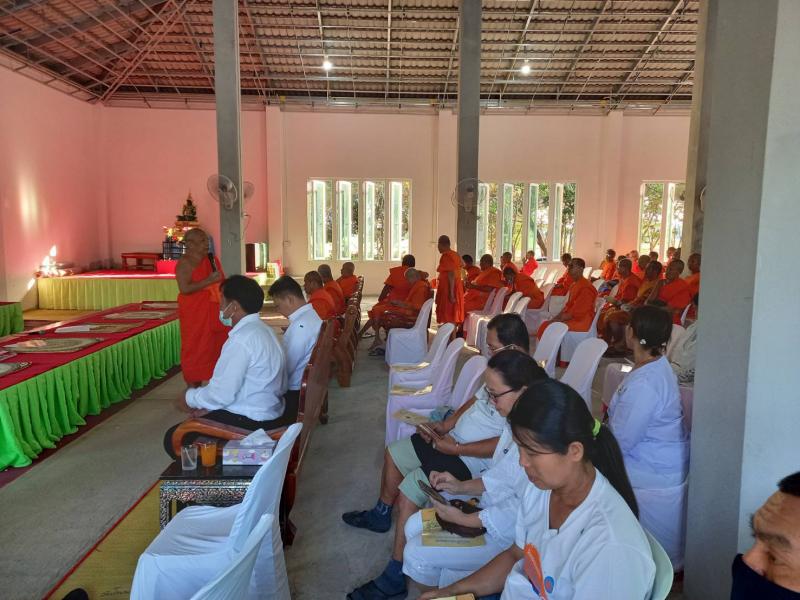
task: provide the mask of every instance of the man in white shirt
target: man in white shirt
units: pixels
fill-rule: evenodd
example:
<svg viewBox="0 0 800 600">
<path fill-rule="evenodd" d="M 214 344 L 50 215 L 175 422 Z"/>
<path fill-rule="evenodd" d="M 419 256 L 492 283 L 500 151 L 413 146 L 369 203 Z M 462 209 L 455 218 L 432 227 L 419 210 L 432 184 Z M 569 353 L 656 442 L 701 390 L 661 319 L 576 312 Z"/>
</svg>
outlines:
<svg viewBox="0 0 800 600">
<path fill-rule="evenodd" d="M 301 286 L 292 277 L 284 275 L 271 285 L 268 292 L 273 301 L 278 312 L 289 320 L 289 325 L 283 336 L 283 346 L 286 358 L 286 369 L 288 381 L 288 389 L 284 397 L 287 403 L 287 409 L 292 402 L 296 410 L 302 381 L 303 373 L 309 361 L 318 337 L 322 322 L 311 304 L 306 303 Z"/>
<path fill-rule="evenodd" d="M 259 312 L 263 305 L 264 293 L 256 281 L 242 275 L 234 275 L 225 280 L 221 286 L 220 321 L 232 328 L 224 345 L 210 381 L 206 386 L 187 389 L 177 402 L 177 407 L 191 415 L 250 430 L 276 428 L 295 422 L 297 410 L 285 410 L 284 394 L 287 388 L 286 361 L 283 350 L 274 332 L 259 319 Z M 167 431 L 164 442 L 167 453 L 174 457 L 171 440 L 177 425 Z M 192 443 L 186 436 L 183 443 Z"/>
</svg>

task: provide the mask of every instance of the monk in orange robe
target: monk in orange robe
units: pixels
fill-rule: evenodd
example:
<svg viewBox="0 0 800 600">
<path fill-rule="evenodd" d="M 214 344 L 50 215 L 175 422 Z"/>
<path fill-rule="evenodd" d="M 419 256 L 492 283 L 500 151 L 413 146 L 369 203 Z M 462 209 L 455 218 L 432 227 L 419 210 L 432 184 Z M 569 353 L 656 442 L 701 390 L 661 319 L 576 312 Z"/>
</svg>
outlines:
<svg viewBox="0 0 800 600">
<path fill-rule="evenodd" d="M 212 374 L 223 345 L 227 339 L 228 329 L 220 322 L 220 282 L 225 278 L 219 260 L 209 253 L 209 238 L 203 230 L 196 228 L 188 231 L 184 237 L 185 253 L 178 261 L 176 268 L 176 280 L 179 288 L 178 303 L 178 311 L 181 340 L 181 364 L 183 376 L 188 385 L 196 387 L 211 379 Z"/>
<path fill-rule="evenodd" d="M 664 303 L 672 315 L 674 324 L 680 324 L 680 320 L 683 310 L 692 302 L 692 296 L 690 293 L 689 286 L 680 276 L 684 269 L 684 264 L 682 260 L 674 258 L 666 270 L 665 279 L 659 282 L 657 289 L 654 293 L 657 300 Z"/>
<path fill-rule="evenodd" d="M 632 263 L 630 259 L 626 258 L 621 258 L 617 266 L 620 278 L 615 291 L 606 298 L 606 303 L 602 308 L 598 320 L 597 329 L 599 333 L 605 330 L 605 320 L 608 315 L 619 309 L 623 304 L 627 304 L 635 300 L 642 282 L 641 278 L 632 273 Z"/>
<path fill-rule="evenodd" d="M 317 270 L 322 279 L 324 289 L 330 294 L 334 301 L 336 314 L 339 315 L 343 315 L 346 308 L 346 303 L 344 294 L 342 289 L 338 282 L 333 279 L 331 267 L 326 264 L 321 264 Z"/>
<path fill-rule="evenodd" d="M 538 267 L 538 263 L 536 260 L 534 251 L 530 250 L 526 254 L 526 260 L 522 268 L 522 273 L 530 277 L 532 277 L 534 273 Z"/>
<path fill-rule="evenodd" d="M 518 272 L 520 270 L 517 266 L 513 261 L 513 257 L 511 252 L 504 252 L 501 256 L 500 263 L 500 267 L 501 274 L 505 268 L 509 266 Z"/>
<path fill-rule="evenodd" d="M 391 300 L 404 300 L 407 296 L 410 290 L 410 286 L 405 276 L 406 271 L 410 268 L 415 267 L 415 257 L 410 254 L 403 256 L 401 265 L 390 268 L 388 277 L 384 282 L 384 286 L 375 305 L 368 312 L 368 319 L 359 333 L 359 337 L 365 337 L 367 330 L 375 325 L 379 320 L 383 312 L 391 307 Z"/>
<path fill-rule="evenodd" d="M 572 259 L 570 253 L 566 253 L 561 256 L 561 261 L 566 269 L 559 279 L 555 283 L 550 296 L 566 296 L 573 283 L 573 281 L 569 274 L 569 265 Z"/>
<path fill-rule="evenodd" d="M 651 260 L 649 255 L 639 255 L 635 262 L 631 259 L 633 264 L 632 269 L 632 273 L 638 276 L 643 279 L 644 277 L 645 269 L 647 265 Z M 638 255 L 638 251 L 636 254 Z"/>
<path fill-rule="evenodd" d="M 474 264 L 474 258 L 470 255 L 466 254 L 462 256 L 462 260 L 464 264 L 464 268 L 466 275 L 466 282 L 474 282 L 475 278 L 479 275 L 481 271 L 480 267 L 479 267 Z"/>
<path fill-rule="evenodd" d="M 469 314 L 469 312 L 483 309 L 491 292 L 500 288 L 505 287 L 506 283 L 500 270 L 493 266 L 493 259 L 491 255 L 485 253 L 480 260 L 480 273 L 472 282 L 467 281 L 464 286 L 466 290 L 464 297 L 464 315 Z"/>
<path fill-rule="evenodd" d="M 693 296 L 699 292 L 700 284 L 700 276 L 701 255 L 698 253 L 692 253 L 687 260 L 687 266 L 691 274 L 684 279 L 689 287 L 690 294 Z"/>
<path fill-rule="evenodd" d="M 340 269 L 341 277 L 336 280 L 340 287 L 344 295 L 346 301 L 355 294 L 359 284 L 359 280 L 357 276 L 354 275 L 355 267 L 354 263 L 350 262 L 345 262 Z"/>
<path fill-rule="evenodd" d="M 385 343 L 381 338 L 380 329 L 384 329 L 387 339 L 389 330 L 396 327 L 407 327 L 413 325 L 422 307 L 432 294 L 429 282 L 422 277 L 423 273 L 413 268 L 408 268 L 405 275 L 411 287 L 407 297 L 403 300 L 391 300 L 389 308 L 382 313 L 377 323 L 373 326 L 375 333 L 373 342 L 369 350 L 371 355 L 385 355 Z"/>
<path fill-rule="evenodd" d="M 303 287 L 309 302 L 322 320 L 326 320 L 334 318 L 337 316 L 335 300 L 323 286 L 322 278 L 317 271 L 311 271 L 305 274 Z"/>
<path fill-rule="evenodd" d="M 517 273 L 512 268 L 507 266 L 503 272 L 504 277 L 512 292 L 520 292 L 522 296 L 529 299 L 527 308 L 534 309 L 541 308 L 544 303 L 544 295 L 535 282 L 530 276 L 522 272 Z"/>
<path fill-rule="evenodd" d="M 630 322 L 632 311 L 637 307 L 644 305 L 654 297 L 655 289 L 658 284 L 662 266 L 658 261 L 649 261 L 649 256 L 640 256 L 641 263 L 647 261 L 644 278 L 641 282 L 635 296 L 632 300 L 616 305 L 616 309 L 607 312 L 598 319 L 598 333 L 609 345 L 609 349 L 604 356 L 611 357 L 621 357 L 629 353 L 625 339 L 625 326 Z M 602 329 L 601 327 L 600 318 L 602 318 Z"/>
<path fill-rule="evenodd" d="M 443 235 L 438 238 L 437 248 L 441 255 L 437 270 L 439 274 L 436 295 L 436 319 L 439 324 L 448 323 L 461 324 L 464 319 L 464 289 L 461 277 L 461 258 L 456 252 L 452 250 L 449 236 Z"/>
<path fill-rule="evenodd" d="M 616 260 L 615 262 L 616 253 L 614 249 L 608 249 L 604 260 L 602 261 L 600 266 L 601 272 L 600 278 L 606 281 L 613 281 L 617 269 Z M 596 280 L 597 278 L 592 279 Z"/>
<path fill-rule="evenodd" d="M 566 304 L 561 312 L 552 319 L 542 323 L 537 332 L 537 338 L 541 338 L 544 331 L 551 322 L 563 322 L 568 325 L 569 330 L 585 332 L 589 330 L 595 314 L 595 301 L 597 297 L 597 290 L 582 274 L 586 266 L 584 260 L 580 258 L 573 258 L 569 267 L 569 274 L 573 281 Z"/>
</svg>

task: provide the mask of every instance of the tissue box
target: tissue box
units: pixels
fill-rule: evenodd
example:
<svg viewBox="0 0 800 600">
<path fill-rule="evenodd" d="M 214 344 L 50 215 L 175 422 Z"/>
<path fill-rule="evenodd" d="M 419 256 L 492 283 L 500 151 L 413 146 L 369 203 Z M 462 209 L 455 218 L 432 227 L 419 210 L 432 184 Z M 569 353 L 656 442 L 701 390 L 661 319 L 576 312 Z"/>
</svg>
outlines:
<svg viewBox="0 0 800 600">
<path fill-rule="evenodd" d="M 260 465 L 265 463 L 272 454 L 277 442 L 271 441 L 265 444 L 254 446 L 242 446 L 242 440 L 229 440 L 223 448 L 222 459 L 222 465 Z"/>
</svg>

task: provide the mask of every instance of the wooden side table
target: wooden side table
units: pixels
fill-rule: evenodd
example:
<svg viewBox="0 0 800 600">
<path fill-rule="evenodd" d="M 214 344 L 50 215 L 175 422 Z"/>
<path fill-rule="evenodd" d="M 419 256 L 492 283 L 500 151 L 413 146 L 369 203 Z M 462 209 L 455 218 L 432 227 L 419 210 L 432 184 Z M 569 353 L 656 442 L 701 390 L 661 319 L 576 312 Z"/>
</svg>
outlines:
<svg viewBox="0 0 800 600">
<path fill-rule="evenodd" d="M 130 252 L 128 253 L 121 253 L 122 265 L 122 270 L 147 270 L 156 271 L 156 262 L 161 259 L 161 255 L 157 253 L 147 252 Z M 129 260 L 135 261 L 133 264 L 129 264 Z"/>
</svg>

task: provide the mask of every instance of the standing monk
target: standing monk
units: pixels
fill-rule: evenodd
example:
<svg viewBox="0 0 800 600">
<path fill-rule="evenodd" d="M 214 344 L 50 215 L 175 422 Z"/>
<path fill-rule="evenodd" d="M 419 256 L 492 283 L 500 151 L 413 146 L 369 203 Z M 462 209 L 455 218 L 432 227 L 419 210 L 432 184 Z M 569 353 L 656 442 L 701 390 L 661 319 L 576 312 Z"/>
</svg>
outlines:
<svg viewBox="0 0 800 600">
<path fill-rule="evenodd" d="M 438 324 L 451 323 L 458 325 L 464 321 L 464 290 L 461 275 L 461 258 L 456 252 L 452 250 L 449 236 L 443 235 L 438 238 L 437 248 L 441 255 L 437 271 L 439 275 L 436 296 L 436 316 Z"/>
<path fill-rule="evenodd" d="M 659 301 L 664 302 L 667 306 L 667 310 L 671 312 L 674 324 L 680 324 L 681 315 L 684 309 L 691 303 L 692 297 L 689 291 L 689 285 L 680 276 L 684 268 L 684 264 L 682 260 L 674 258 L 667 268 L 664 280 L 659 281 L 657 288 L 653 293 Z"/>
<path fill-rule="evenodd" d="M 325 264 L 321 264 L 317 270 L 323 282 L 324 289 L 330 294 L 334 301 L 336 314 L 339 315 L 343 315 L 346 308 L 345 297 L 341 287 L 332 277 L 332 271 L 329 265 Z"/>
<path fill-rule="evenodd" d="M 178 261 L 176 268 L 176 280 L 179 288 L 178 305 L 181 339 L 181 365 L 184 379 L 190 387 L 196 387 L 211 379 L 215 365 L 228 335 L 228 329 L 220 321 L 220 283 L 224 278 L 221 265 L 218 259 L 209 253 L 209 238 L 203 230 L 196 228 L 188 231 L 184 237 L 185 253 Z"/>
<path fill-rule="evenodd" d="M 464 314 L 467 315 L 471 311 L 482 310 L 491 292 L 500 288 L 505 287 L 505 283 L 501 270 L 493 266 L 493 257 L 487 253 L 480 258 L 480 271 L 477 277 L 472 281 L 468 281 L 463 285 L 466 289 L 464 297 Z"/>
<path fill-rule="evenodd" d="M 481 269 L 474 264 L 474 260 L 472 256 L 467 254 L 461 256 L 462 258 L 466 275 L 466 283 L 473 282 L 480 273 Z"/>
<path fill-rule="evenodd" d="M 526 254 L 526 259 L 521 272 L 528 276 L 531 278 L 538 267 L 538 263 L 535 258 L 535 254 L 533 250 L 529 250 Z"/>
<path fill-rule="evenodd" d="M 359 282 L 358 277 L 354 275 L 355 267 L 354 262 L 345 262 L 340 269 L 341 277 L 336 280 L 340 286 L 346 301 L 355 294 Z"/>
<path fill-rule="evenodd" d="M 565 267 L 565 271 L 556 282 L 551 292 L 551 296 L 566 296 L 573 283 L 573 281 L 569 273 L 569 265 L 572 259 L 570 253 L 566 253 L 561 256 L 561 262 Z"/>
<path fill-rule="evenodd" d="M 512 268 L 507 266 L 503 272 L 504 278 L 513 292 L 520 292 L 522 296 L 529 299 L 527 308 L 533 309 L 537 309 L 542 307 L 544 303 L 544 295 L 535 282 L 530 276 L 522 272 L 517 273 Z"/>
<path fill-rule="evenodd" d="M 571 331 L 585 332 L 589 330 L 595 313 L 595 301 L 597 297 L 597 289 L 582 275 L 585 268 L 585 261 L 580 258 L 573 258 L 569 267 L 569 274 L 574 282 L 570 289 L 568 299 L 562 311 L 552 319 L 542 323 L 536 335 L 540 339 L 544 331 L 551 322 L 564 322 Z"/>
<path fill-rule="evenodd" d="M 690 294 L 693 296 L 699 292 L 701 274 L 700 276 L 701 255 L 698 253 L 694 253 L 689 256 L 687 263 L 687 266 L 691 274 L 684 279 L 689 286 Z"/>
</svg>

